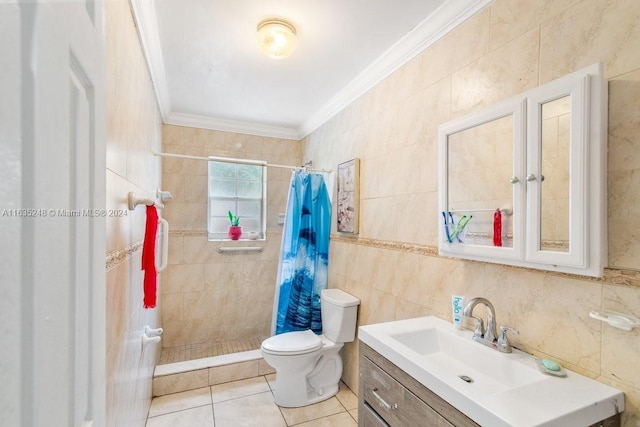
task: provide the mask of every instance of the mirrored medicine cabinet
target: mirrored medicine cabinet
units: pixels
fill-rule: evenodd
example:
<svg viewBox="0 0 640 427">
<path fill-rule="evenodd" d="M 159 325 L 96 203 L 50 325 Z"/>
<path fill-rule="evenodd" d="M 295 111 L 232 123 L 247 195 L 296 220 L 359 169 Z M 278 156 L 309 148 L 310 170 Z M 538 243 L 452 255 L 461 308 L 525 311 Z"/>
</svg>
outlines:
<svg viewBox="0 0 640 427">
<path fill-rule="evenodd" d="M 607 98 L 607 84 L 603 77 L 601 64 L 595 64 L 514 97 L 439 126 L 439 249 L 440 255 L 598 277 L 602 276 L 607 257 L 606 222 Z"/>
</svg>

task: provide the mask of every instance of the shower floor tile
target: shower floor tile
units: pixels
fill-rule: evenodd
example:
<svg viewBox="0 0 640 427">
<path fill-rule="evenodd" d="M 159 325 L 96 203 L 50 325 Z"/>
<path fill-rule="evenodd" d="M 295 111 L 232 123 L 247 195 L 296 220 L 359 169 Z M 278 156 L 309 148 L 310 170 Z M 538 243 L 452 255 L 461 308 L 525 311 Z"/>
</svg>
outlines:
<svg viewBox="0 0 640 427">
<path fill-rule="evenodd" d="M 162 349 L 160 360 L 160 364 L 166 364 L 229 354 L 259 349 L 263 340 L 267 338 L 266 336 L 237 341 L 206 343 L 190 344 L 174 347 L 167 347 Z"/>
</svg>

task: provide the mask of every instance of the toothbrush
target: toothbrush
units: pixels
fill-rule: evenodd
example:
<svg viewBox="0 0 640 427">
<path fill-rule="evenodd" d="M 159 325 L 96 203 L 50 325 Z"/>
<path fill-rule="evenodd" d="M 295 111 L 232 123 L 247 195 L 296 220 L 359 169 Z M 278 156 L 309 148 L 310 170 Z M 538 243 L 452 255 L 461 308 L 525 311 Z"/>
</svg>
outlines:
<svg viewBox="0 0 640 427">
<path fill-rule="evenodd" d="M 442 215 L 444 220 L 444 227 L 446 234 L 447 240 L 449 243 L 453 243 L 452 239 L 450 235 L 448 225 L 446 212 L 442 211 Z"/>
<path fill-rule="evenodd" d="M 461 230 L 461 228 L 460 228 L 463 222 L 466 217 L 466 215 L 463 215 L 458 222 L 458 223 L 453 230 L 451 237 L 452 240 L 457 237 L 458 242 L 462 242 L 460 238 L 459 239 L 458 234 Z"/>
<path fill-rule="evenodd" d="M 451 211 L 449 211 L 448 214 L 450 218 L 450 222 L 452 230 L 453 230 L 450 237 L 451 237 L 452 242 L 455 241 L 456 235 L 457 237 L 459 223 L 456 225 L 454 217 Z"/>
<path fill-rule="evenodd" d="M 460 232 L 465 228 L 468 223 L 473 217 L 473 215 L 470 215 L 466 220 L 461 226 L 461 228 Z"/>
<path fill-rule="evenodd" d="M 466 221 L 462 222 L 462 218 L 459 222 L 460 228 L 459 232 L 458 237 L 459 242 L 463 242 L 462 241 L 459 236 L 459 234 L 463 232 L 463 231 L 466 227 L 468 223 L 473 217 L 473 215 L 469 215 L 471 216 L 467 217 Z"/>
</svg>

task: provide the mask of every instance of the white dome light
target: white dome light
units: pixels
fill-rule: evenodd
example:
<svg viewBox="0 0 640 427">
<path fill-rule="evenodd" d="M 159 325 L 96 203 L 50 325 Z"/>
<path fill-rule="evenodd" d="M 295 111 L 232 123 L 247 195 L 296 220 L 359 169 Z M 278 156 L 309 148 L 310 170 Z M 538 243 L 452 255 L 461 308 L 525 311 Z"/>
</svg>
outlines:
<svg viewBox="0 0 640 427">
<path fill-rule="evenodd" d="M 267 19 L 259 23 L 257 28 L 258 34 L 258 43 L 261 50 L 266 56 L 275 59 L 285 58 L 291 54 L 295 48 L 296 44 L 296 31 L 294 26 L 282 20 L 274 19 Z"/>
</svg>

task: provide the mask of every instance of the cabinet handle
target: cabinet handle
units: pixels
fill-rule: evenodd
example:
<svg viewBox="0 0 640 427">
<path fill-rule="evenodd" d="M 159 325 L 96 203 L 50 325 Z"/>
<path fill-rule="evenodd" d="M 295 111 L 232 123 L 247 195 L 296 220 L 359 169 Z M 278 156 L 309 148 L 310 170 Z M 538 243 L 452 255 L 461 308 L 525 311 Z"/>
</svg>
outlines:
<svg viewBox="0 0 640 427">
<path fill-rule="evenodd" d="M 537 178 L 536 177 L 534 174 L 529 174 L 528 176 L 527 174 L 526 181 L 530 182 L 532 181 L 536 181 Z"/>
<path fill-rule="evenodd" d="M 511 177 L 509 181 L 511 184 L 515 184 L 519 182 L 519 178 L 516 176 L 512 176 L 514 177 Z"/>
<path fill-rule="evenodd" d="M 378 390 L 379 389 L 376 388 L 372 389 L 372 393 L 374 396 L 379 402 L 379 404 L 388 410 L 394 410 L 398 408 L 398 405 L 395 403 L 391 404 L 387 403 L 377 392 Z"/>
</svg>

